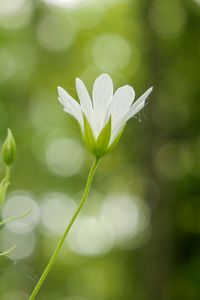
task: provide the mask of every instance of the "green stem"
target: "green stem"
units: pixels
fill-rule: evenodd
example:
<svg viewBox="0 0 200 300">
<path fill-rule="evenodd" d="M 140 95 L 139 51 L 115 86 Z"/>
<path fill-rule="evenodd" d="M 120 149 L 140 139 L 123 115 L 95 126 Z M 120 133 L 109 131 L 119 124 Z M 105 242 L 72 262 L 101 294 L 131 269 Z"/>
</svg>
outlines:
<svg viewBox="0 0 200 300">
<path fill-rule="evenodd" d="M 7 191 L 8 187 L 10 184 L 10 176 L 11 168 L 10 166 L 6 166 L 5 176 L 1 182 L 0 185 L 0 210 L 2 206 L 3 206 Z"/>
<path fill-rule="evenodd" d="M 5 178 L 8 183 L 10 179 L 11 167 L 11 166 L 6 166 L 5 177 Z"/>
<path fill-rule="evenodd" d="M 87 198 L 90 191 L 93 178 L 96 169 L 98 164 L 99 160 L 100 159 L 96 158 L 93 163 L 88 176 L 87 181 L 83 195 L 79 205 L 70 222 L 66 228 L 66 229 L 57 246 L 50 260 L 40 278 L 31 295 L 28 300 L 33 300 L 35 299 L 45 280 L 54 264 L 57 257 L 63 245 L 68 233 L 72 226 L 75 220 L 82 208 Z"/>
</svg>

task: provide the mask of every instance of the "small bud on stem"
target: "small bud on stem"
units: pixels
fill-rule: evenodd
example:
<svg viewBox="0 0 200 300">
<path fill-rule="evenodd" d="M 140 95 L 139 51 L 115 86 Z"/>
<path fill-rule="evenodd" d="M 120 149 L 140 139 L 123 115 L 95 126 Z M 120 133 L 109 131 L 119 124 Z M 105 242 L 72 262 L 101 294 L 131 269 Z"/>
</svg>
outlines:
<svg viewBox="0 0 200 300">
<path fill-rule="evenodd" d="M 10 129 L 8 129 L 8 131 L 6 139 L 3 145 L 2 154 L 3 152 L 3 159 L 6 165 L 8 166 L 12 165 L 15 157 L 16 147 L 15 141 L 12 133 Z"/>
</svg>

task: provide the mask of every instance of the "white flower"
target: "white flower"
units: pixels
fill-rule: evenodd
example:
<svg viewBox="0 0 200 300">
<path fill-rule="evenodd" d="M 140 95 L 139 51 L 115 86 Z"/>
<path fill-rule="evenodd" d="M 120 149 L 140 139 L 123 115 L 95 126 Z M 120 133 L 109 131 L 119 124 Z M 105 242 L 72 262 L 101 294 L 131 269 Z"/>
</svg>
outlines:
<svg viewBox="0 0 200 300">
<path fill-rule="evenodd" d="M 62 88 L 58 87 L 59 100 L 63 106 L 65 111 L 74 117 L 78 122 L 81 128 L 85 142 L 88 147 L 93 153 L 96 156 L 102 156 L 116 144 L 119 139 L 127 121 L 139 112 L 144 107 L 147 98 L 152 91 L 152 87 L 147 90 L 138 100 L 133 103 L 135 96 L 134 90 L 131 86 L 127 85 L 118 88 L 113 95 L 113 85 L 112 80 L 108 74 L 102 74 L 95 80 L 92 95 L 92 100 L 83 82 L 78 77 L 76 80 L 76 88 L 80 103 L 80 104 L 75 100 Z"/>
</svg>

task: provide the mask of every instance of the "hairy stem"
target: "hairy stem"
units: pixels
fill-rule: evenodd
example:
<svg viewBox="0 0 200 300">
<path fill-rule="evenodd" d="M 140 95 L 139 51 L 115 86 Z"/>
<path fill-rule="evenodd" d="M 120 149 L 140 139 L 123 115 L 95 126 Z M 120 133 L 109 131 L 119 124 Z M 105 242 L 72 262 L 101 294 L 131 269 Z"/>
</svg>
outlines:
<svg viewBox="0 0 200 300">
<path fill-rule="evenodd" d="M 90 191 L 92 182 L 94 175 L 96 169 L 99 161 L 100 160 L 96 158 L 93 163 L 88 176 L 87 181 L 83 195 L 79 205 L 70 222 L 66 228 L 64 233 L 59 242 L 50 260 L 40 278 L 31 295 L 28 300 L 34 300 L 36 297 L 44 282 L 50 271 L 53 266 L 66 238 L 68 233 L 72 226 L 75 220 L 82 208 L 87 198 Z"/>
</svg>

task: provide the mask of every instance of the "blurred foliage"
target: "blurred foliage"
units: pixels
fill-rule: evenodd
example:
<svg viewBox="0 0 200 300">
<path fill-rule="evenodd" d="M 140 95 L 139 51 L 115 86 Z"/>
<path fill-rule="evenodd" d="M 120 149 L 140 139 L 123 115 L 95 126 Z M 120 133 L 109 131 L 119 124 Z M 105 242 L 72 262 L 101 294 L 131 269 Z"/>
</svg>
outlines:
<svg viewBox="0 0 200 300">
<path fill-rule="evenodd" d="M 199 52 L 200 4 L 199 0 L 51 0 L 38 1 L 24 0 L 0 0 L 0 137 L 2 145 L 8 127 L 12 129 L 17 143 L 17 161 L 13 169 L 12 186 L 2 211 L 2 218 L 23 214 L 31 206 L 32 214 L 23 219 L 6 225 L 0 232 L 0 252 L 14 244 L 18 247 L 5 258 L 0 258 L 0 300 L 25 300 L 29 295 L 55 247 L 57 241 L 80 199 L 91 160 L 91 156 L 83 146 L 76 122 L 64 113 L 57 99 L 56 86 L 64 86 L 76 98 L 74 80 L 77 75 L 91 88 L 95 77 L 106 71 L 112 76 L 116 87 L 127 83 L 135 86 L 137 96 L 153 84 L 154 90 L 148 105 L 138 117 L 139 121 L 131 119 L 118 147 L 102 161 L 96 176 L 93 190 L 79 219 L 76 223 L 56 264 L 39 295 L 37 300 L 119 300 L 123 299 L 156 300 L 200 300 L 200 247 L 199 240 L 200 228 L 199 213 L 200 209 L 199 122 Z M 5 174 L 1 163 L 0 175 Z"/>
</svg>

